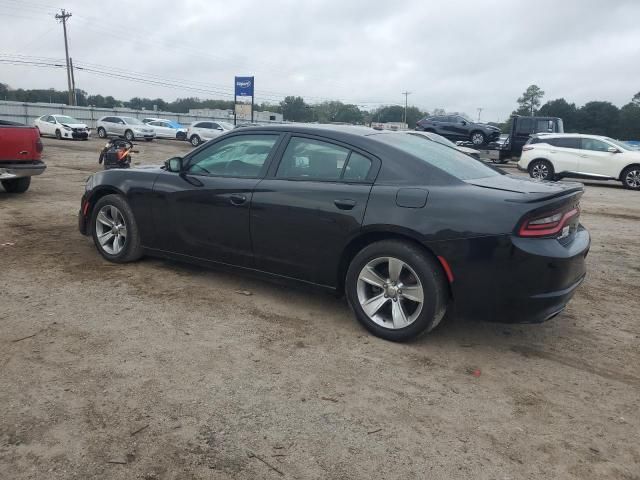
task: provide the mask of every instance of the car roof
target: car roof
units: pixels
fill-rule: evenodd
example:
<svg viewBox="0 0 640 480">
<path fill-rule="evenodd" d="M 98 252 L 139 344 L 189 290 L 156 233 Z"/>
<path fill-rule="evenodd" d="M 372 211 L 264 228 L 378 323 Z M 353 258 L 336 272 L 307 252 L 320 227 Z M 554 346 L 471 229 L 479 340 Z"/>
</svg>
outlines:
<svg viewBox="0 0 640 480">
<path fill-rule="evenodd" d="M 532 137 L 541 138 L 556 138 L 571 137 L 590 138 L 604 140 L 609 139 L 610 137 L 599 135 L 588 134 L 574 133 L 539 133 L 537 134 L 533 134 Z"/>
<path fill-rule="evenodd" d="M 280 131 L 296 133 L 316 134 L 321 135 L 333 134 L 332 136 L 338 135 L 356 136 L 360 137 L 384 133 L 384 130 L 376 130 L 370 127 L 353 125 L 319 124 L 297 123 L 291 123 L 289 124 L 273 124 L 257 126 L 247 126 L 243 128 L 243 132 L 262 130 Z"/>
</svg>

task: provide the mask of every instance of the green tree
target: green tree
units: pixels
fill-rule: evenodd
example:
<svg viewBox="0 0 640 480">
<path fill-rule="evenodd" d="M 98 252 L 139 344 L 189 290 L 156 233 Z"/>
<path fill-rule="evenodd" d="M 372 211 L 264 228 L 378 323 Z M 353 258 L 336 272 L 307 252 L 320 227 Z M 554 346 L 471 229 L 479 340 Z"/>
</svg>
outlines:
<svg viewBox="0 0 640 480">
<path fill-rule="evenodd" d="M 617 136 L 619 113 L 619 109 L 614 105 L 609 102 L 601 101 L 593 101 L 587 103 L 578 110 L 577 121 L 577 126 L 576 130 L 582 133 L 589 134 Z"/>
<path fill-rule="evenodd" d="M 618 130 L 616 133 L 615 137 L 624 140 L 635 140 L 640 139 L 640 103 L 631 102 L 622 107 L 619 112 L 618 121 Z"/>
<path fill-rule="evenodd" d="M 518 98 L 517 102 L 519 105 L 517 112 L 520 115 L 525 115 L 534 116 L 538 107 L 539 107 L 545 92 L 540 89 L 537 85 L 530 85 L 525 91 L 522 96 Z"/>
<path fill-rule="evenodd" d="M 637 92 L 632 98 L 632 103 L 637 104 L 635 105 L 640 105 L 640 92 Z"/>
<path fill-rule="evenodd" d="M 569 103 L 563 98 L 547 101 L 536 113 L 540 116 L 558 117 L 563 119 L 564 128 L 565 132 L 569 132 L 574 133 L 578 132 L 578 109 L 574 103 Z"/>
<path fill-rule="evenodd" d="M 310 107 L 305 103 L 303 98 L 299 96 L 287 96 L 280 104 L 284 119 L 290 121 L 303 122 L 312 120 L 312 113 Z"/>
</svg>

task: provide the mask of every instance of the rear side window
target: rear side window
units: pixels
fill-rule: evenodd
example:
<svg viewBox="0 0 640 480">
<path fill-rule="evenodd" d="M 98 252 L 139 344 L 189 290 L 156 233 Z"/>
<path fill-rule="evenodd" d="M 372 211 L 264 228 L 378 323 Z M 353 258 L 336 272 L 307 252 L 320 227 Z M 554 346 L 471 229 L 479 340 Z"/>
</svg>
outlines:
<svg viewBox="0 0 640 480">
<path fill-rule="evenodd" d="M 356 152 L 352 152 L 349 157 L 343 176 L 343 179 L 349 181 L 362 181 L 366 179 L 371 168 L 371 160 L 368 158 Z"/>
<path fill-rule="evenodd" d="M 336 181 L 340 179 L 343 168 L 350 152 L 348 149 L 333 144 L 318 140 L 299 137 L 292 137 L 284 153 L 276 174 L 277 178 Z"/>
<path fill-rule="evenodd" d="M 569 137 L 567 138 L 552 138 L 547 141 L 550 145 L 562 148 L 579 149 L 580 147 L 580 139 L 575 137 Z"/>
</svg>

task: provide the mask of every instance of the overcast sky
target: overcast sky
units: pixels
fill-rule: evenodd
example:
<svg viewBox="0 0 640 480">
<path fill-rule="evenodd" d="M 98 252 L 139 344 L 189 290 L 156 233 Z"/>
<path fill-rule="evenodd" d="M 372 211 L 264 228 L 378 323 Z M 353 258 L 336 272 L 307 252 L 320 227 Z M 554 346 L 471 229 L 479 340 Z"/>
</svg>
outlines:
<svg viewBox="0 0 640 480">
<path fill-rule="evenodd" d="M 104 77 L 76 71 L 77 88 L 122 99 L 140 96 L 172 100 L 177 97 L 232 98 L 233 75 L 256 75 L 256 101 L 278 102 L 284 94 L 302 95 L 309 103 L 334 98 L 372 108 L 380 104 L 402 104 L 402 91 L 410 90 L 409 103 L 424 109 L 442 108 L 466 113 L 475 118 L 479 107 L 483 107 L 482 121 L 504 120 L 515 107 L 517 97 L 533 82 L 546 91 L 545 100 L 562 97 L 579 105 L 590 100 L 607 100 L 621 107 L 640 89 L 640 0 L 525 0 L 452 0 L 444 1 L 426 0 L 295 0 L 189 0 L 83 1 L 69 0 L 0 0 L 0 53 L 64 59 L 62 27 L 52 18 L 57 8 L 65 8 L 74 15 L 69 21 L 70 54 L 78 65 L 92 63 L 155 76 L 159 79 L 179 79 L 179 83 L 213 92 L 209 95 L 179 87 L 169 88 Z M 66 89 L 65 70 L 0 64 L 0 81 L 13 87 Z"/>
</svg>

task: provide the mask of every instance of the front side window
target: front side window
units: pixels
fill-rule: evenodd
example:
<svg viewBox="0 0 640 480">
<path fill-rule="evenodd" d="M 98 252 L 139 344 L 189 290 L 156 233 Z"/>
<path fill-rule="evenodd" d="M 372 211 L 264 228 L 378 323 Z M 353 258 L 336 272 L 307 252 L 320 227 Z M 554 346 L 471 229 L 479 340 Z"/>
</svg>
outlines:
<svg viewBox="0 0 640 480">
<path fill-rule="evenodd" d="M 292 137 L 284 153 L 276 174 L 278 178 L 336 181 L 340 179 L 345 162 L 349 155 L 349 150 L 333 144 L 318 140 L 299 137 Z"/>
<path fill-rule="evenodd" d="M 582 138 L 582 149 L 585 150 L 604 152 L 607 152 L 610 145 L 600 140 L 591 138 Z"/>
<path fill-rule="evenodd" d="M 551 120 L 537 120 L 536 122 L 536 126 L 535 133 L 553 133 L 554 131 L 554 122 Z"/>
<path fill-rule="evenodd" d="M 253 178 L 259 176 L 267 159 L 277 140 L 279 135 L 242 135 L 230 137 L 215 143 L 194 155 L 189 162 L 188 172 L 195 175 L 204 175 L 234 177 Z"/>
<path fill-rule="evenodd" d="M 516 134 L 529 134 L 533 133 L 534 121 L 533 119 L 524 117 L 520 117 L 517 121 L 517 125 Z"/>
</svg>

